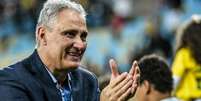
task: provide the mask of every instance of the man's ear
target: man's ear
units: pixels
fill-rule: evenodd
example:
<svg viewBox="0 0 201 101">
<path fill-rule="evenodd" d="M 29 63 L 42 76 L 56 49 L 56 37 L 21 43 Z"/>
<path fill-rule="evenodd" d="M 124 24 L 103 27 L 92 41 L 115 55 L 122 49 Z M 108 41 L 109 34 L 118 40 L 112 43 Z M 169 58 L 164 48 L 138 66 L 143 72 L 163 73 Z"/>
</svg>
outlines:
<svg viewBox="0 0 201 101">
<path fill-rule="evenodd" d="M 146 91 L 147 96 L 149 93 L 150 95 L 151 89 L 151 84 L 146 80 L 144 80 L 144 84 Z"/>
<path fill-rule="evenodd" d="M 38 40 L 36 40 L 39 45 L 47 45 L 47 39 L 46 38 L 47 30 L 44 26 L 40 26 L 37 28 L 36 35 L 36 39 Z"/>
</svg>

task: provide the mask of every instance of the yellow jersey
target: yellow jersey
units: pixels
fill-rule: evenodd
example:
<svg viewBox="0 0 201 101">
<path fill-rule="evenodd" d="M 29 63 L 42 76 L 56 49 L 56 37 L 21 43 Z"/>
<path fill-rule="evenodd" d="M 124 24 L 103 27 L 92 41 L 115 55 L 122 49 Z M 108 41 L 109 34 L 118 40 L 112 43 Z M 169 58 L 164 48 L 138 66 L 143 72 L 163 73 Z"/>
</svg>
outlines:
<svg viewBox="0 0 201 101">
<path fill-rule="evenodd" d="M 190 99 L 195 98 L 201 98 L 201 65 L 197 64 L 194 58 L 192 57 L 191 52 L 189 48 L 182 48 L 176 53 L 175 60 L 173 62 L 172 67 L 173 75 L 181 78 L 181 79 L 178 86 L 177 87 L 174 93 L 176 97 L 177 97 L 183 101 L 190 101 Z"/>
</svg>

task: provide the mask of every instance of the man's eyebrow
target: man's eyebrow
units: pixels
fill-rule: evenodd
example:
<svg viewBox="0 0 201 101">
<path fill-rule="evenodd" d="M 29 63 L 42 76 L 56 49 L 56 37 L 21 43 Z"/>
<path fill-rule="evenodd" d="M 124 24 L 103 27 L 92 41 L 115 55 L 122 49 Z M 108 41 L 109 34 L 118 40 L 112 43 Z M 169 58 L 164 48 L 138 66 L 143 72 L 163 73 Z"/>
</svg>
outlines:
<svg viewBox="0 0 201 101">
<path fill-rule="evenodd" d="M 68 29 L 64 31 L 71 32 L 77 33 L 79 31 L 75 29 Z"/>
<path fill-rule="evenodd" d="M 69 32 L 76 33 L 80 32 L 80 33 L 88 35 L 88 31 L 82 30 L 78 31 L 80 30 L 72 29 L 66 29 L 62 31 L 62 33 Z"/>
<path fill-rule="evenodd" d="M 80 33 L 87 35 L 88 35 L 88 31 L 83 31 Z"/>
<path fill-rule="evenodd" d="M 79 31 L 75 29 L 62 29 L 61 33 L 71 32 L 72 33 L 77 33 Z"/>
</svg>

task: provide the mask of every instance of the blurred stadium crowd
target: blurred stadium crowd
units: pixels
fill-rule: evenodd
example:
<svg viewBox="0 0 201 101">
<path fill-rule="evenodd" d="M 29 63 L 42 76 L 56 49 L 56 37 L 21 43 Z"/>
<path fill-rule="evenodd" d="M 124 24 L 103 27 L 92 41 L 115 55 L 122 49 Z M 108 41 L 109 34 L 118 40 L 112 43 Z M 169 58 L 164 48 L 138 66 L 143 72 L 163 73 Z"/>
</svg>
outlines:
<svg viewBox="0 0 201 101">
<path fill-rule="evenodd" d="M 201 0 L 75 0 L 76 2 L 80 2 L 86 9 L 88 14 L 87 18 L 87 22 L 89 30 L 88 43 L 88 47 L 86 51 L 82 62 L 90 70 L 94 72 L 99 76 L 109 73 L 108 60 L 113 57 L 119 63 L 119 69 L 121 72 L 130 70 L 130 65 L 134 59 L 138 59 L 146 54 L 154 53 L 160 55 L 164 57 L 168 60 L 169 65 L 171 65 L 173 60 L 175 44 L 175 32 L 180 24 L 187 19 L 193 14 L 201 14 Z M 46 0 L 1 0 L 0 5 L 0 67 L 3 67 L 27 56 L 34 50 L 35 42 L 35 35 L 34 33 L 38 15 L 43 3 Z"/>
<path fill-rule="evenodd" d="M 104 72 L 108 72 L 108 59 L 113 58 L 117 60 L 121 71 L 127 71 L 129 68 L 128 64 L 134 59 L 139 59 L 142 55 L 152 53 L 160 54 L 161 55 L 168 59 L 170 64 L 171 64 L 173 54 L 174 44 L 175 31 L 179 25 L 193 14 L 197 14 L 201 13 L 201 0 L 75 0 L 80 3 L 84 6 L 88 13 L 87 20 L 88 25 L 90 34 L 88 38 L 88 47 L 85 55 L 83 60 L 83 64 L 88 65 L 88 67 L 97 67 Z M 32 52 L 34 48 L 35 42 L 35 34 L 34 36 L 35 26 L 39 11 L 42 7 L 42 3 L 46 0 L 1 0 L 0 5 L 0 67 L 5 66 L 21 58 L 23 58 Z"/>
</svg>

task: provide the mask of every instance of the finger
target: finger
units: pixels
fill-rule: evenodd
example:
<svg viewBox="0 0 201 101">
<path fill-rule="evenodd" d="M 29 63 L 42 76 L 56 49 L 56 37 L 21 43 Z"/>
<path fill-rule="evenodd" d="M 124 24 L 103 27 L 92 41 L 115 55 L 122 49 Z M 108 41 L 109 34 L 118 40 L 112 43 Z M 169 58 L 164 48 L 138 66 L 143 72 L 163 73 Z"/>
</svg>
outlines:
<svg viewBox="0 0 201 101">
<path fill-rule="evenodd" d="M 135 69 L 135 74 L 134 72 L 133 80 L 136 81 L 137 84 L 139 84 L 140 76 L 140 69 L 138 65 L 137 65 Z"/>
<path fill-rule="evenodd" d="M 129 95 L 130 95 L 131 89 L 130 87 L 126 92 L 122 94 L 122 97 L 121 95 L 118 101 L 126 101 Z"/>
<path fill-rule="evenodd" d="M 134 80 L 132 86 L 131 93 L 134 94 L 135 94 L 135 90 L 136 91 L 138 84 L 139 86 L 139 81 L 140 75 L 138 73 L 134 78 Z"/>
<path fill-rule="evenodd" d="M 126 78 L 128 74 L 129 73 L 125 72 L 123 73 L 114 79 L 112 80 L 110 80 L 110 82 L 109 86 L 112 88 L 113 88 L 125 79 L 126 79 Z"/>
<path fill-rule="evenodd" d="M 134 76 L 139 75 L 140 75 L 140 71 L 137 61 L 135 61 L 134 64 L 135 68 L 134 69 L 133 80 L 138 79 Z"/>
<path fill-rule="evenodd" d="M 135 61 L 135 66 L 134 75 L 137 75 L 139 72 L 139 67 L 137 61 Z"/>
<path fill-rule="evenodd" d="M 134 66 L 135 66 L 134 70 L 134 74 L 140 74 L 140 69 L 137 61 L 134 61 Z"/>
<path fill-rule="evenodd" d="M 141 72 L 139 66 L 137 64 L 136 70 L 138 75 L 139 74 L 140 76 Z"/>
<path fill-rule="evenodd" d="M 114 96 L 114 92 L 115 94 L 118 88 L 119 89 L 122 87 L 116 87 L 119 86 L 120 86 L 120 84 L 119 83 L 124 81 L 124 83 L 128 82 L 130 78 L 131 81 L 132 79 L 131 75 L 129 79 L 127 75 L 129 74 L 125 72 L 126 73 L 123 73 L 112 81 L 109 85 L 104 88 L 101 94 L 103 95 L 103 94 L 108 97 L 113 97 Z M 122 83 L 121 86 L 124 86 L 123 85 Z"/>
<path fill-rule="evenodd" d="M 111 96 L 111 93 L 109 92 L 110 90 L 109 86 L 107 86 L 102 90 L 101 95 L 103 95 L 107 97 Z"/>
<path fill-rule="evenodd" d="M 140 73 L 140 71 L 137 61 L 134 61 L 133 64 L 132 68 L 133 67 L 134 67 L 134 71 L 132 72 L 133 76 L 133 79 L 134 83 L 133 81 L 131 92 L 132 94 L 135 93 L 136 90 L 139 83 Z M 130 73 L 129 72 L 129 74 L 130 74 Z"/>
<path fill-rule="evenodd" d="M 113 78 L 114 76 L 114 78 L 118 76 L 119 74 L 117 67 L 117 64 L 114 59 L 110 59 L 109 62 L 110 67 L 112 75 Z"/>
<path fill-rule="evenodd" d="M 128 81 L 122 85 L 120 86 L 122 87 L 120 87 L 114 92 L 114 96 L 117 97 L 118 97 L 125 93 L 128 89 L 132 87 L 133 80 L 130 80 Z"/>
<path fill-rule="evenodd" d="M 118 84 L 119 85 L 114 86 L 113 90 L 114 88 L 113 92 L 114 91 L 115 94 L 117 91 L 121 91 L 119 90 L 126 86 L 128 86 L 129 83 L 131 88 L 133 82 L 132 78 L 133 77 L 128 75 L 123 81 Z"/>
<path fill-rule="evenodd" d="M 135 69 L 137 65 L 137 61 L 134 61 L 131 68 L 129 72 L 130 75 L 134 75 Z"/>
</svg>

